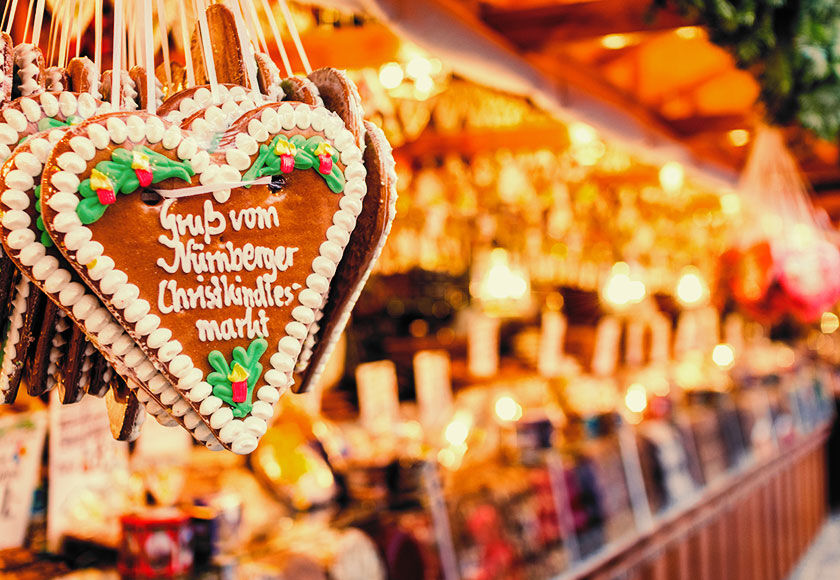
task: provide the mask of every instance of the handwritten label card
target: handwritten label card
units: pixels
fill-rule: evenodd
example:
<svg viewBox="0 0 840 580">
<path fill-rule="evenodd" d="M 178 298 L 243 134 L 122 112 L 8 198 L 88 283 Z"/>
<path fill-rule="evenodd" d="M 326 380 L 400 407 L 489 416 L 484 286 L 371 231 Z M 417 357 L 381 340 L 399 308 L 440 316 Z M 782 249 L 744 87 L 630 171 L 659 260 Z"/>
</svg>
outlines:
<svg viewBox="0 0 840 580">
<path fill-rule="evenodd" d="M 357 389 L 359 402 L 361 423 L 369 432 L 382 434 L 391 433 L 399 419 L 399 408 L 397 379 L 395 366 L 392 361 L 386 360 L 361 364 L 357 367 L 356 372 Z"/>
<path fill-rule="evenodd" d="M 499 328 L 500 324 L 498 319 L 489 317 L 483 313 L 475 311 L 470 314 L 470 322 L 468 330 L 468 368 L 471 375 L 475 377 L 489 377 L 494 375 L 498 372 L 499 362 Z"/>
<path fill-rule="evenodd" d="M 77 534 L 96 536 L 107 541 L 117 541 L 119 533 L 118 517 L 124 506 L 119 505 L 124 497 L 115 484 L 116 478 L 128 472 L 127 443 L 114 441 L 111 433 L 104 399 L 85 397 L 78 403 L 71 405 L 61 405 L 57 390 L 53 390 L 49 410 L 49 476 L 47 520 L 47 547 L 53 552 L 59 548 L 62 536 L 71 531 Z"/>
<path fill-rule="evenodd" d="M 646 325 L 644 321 L 639 319 L 633 319 L 627 324 L 625 340 L 625 362 L 630 366 L 641 366 L 644 361 L 644 337 L 646 329 Z"/>
<path fill-rule="evenodd" d="M 542 315 L 538 359 L 538 370 L 542 376 L 553 377 L 558 375 L 563 354 L 566 329 L 566 319 L 560 312 L 553 310 L 545 310 Z"/>
<path fill-rule="evenodd" d="M 736 353 L 740 354 L 744 352 L 745 344 L 745 336 L 744 319 L 739 313 L 730 313 L 726 318 L 724 324 L 724 341 L 733 347 Z"/>
<path fill-rule="evenodd" d="M 609 376 L 613 374 L 617 365 L 619 352 L 619 343 L 621 335 L 621 326 L 619 320 L 612 316 L 606 316 L 599 323 L 596 330 L 596 335 L 594 352 L 591 365 L 593 374 L 600 376 Z"/>
<path fill-rule="evenodd" d="M 434 351 L 421 351 L 416 354 L 413 361 L 416 394 L 420 415 L 420 421 L 424 428 L 433 430 L 442 426 L 452 416 L 452 394 L 450 370 L 450 358 L 446 351 L 436 350 Z"/>
<path fill-rule="evenodd" d="M 0 418 L 0 549 L 19 547 L 23 545 L 29 523 L 35 489 L 38 481 L 47 422 L 47 416 L 44 411 L 24 414 L 11 414 Z"/>
<path fill-rule="evenodd" d="M 650 358 L 651 362 L 656 362 L 663 363 L 669 361 L 671 357 L 671 320 L 664 314 L 658 313 L 653 316 L 650 322 L 651 330 L 651 347 Z"/>
</svg>

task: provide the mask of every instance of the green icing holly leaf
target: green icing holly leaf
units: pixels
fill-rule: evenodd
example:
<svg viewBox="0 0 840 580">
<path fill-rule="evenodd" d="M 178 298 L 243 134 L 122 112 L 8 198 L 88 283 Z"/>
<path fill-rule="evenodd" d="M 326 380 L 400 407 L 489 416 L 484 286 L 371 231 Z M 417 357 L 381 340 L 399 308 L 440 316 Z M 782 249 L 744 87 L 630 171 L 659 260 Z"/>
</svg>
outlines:
<svg viewBox="0 0 840 580">
<path fill-rule="evenodd" d="M 262 374 L 263 368 L 259 361 L 269 345 L 264 338 L 253 339 L 247 349 L 240 346 L 234 348 L 232 354 L 232 363 L 238 363 L 247 373 L 247 394 L 244 402 L 234 402 L 232 385 L 229 379 L 233 365 L 229 364 L 224 355 L 218 350 L 212 351 L 208 356 L 208 361 L 214 370 L 207 376 L 207 381 L 213 388 L 212 393 L 231 407 L 234 417 L 239 418 L 245 417 L 252 409 L 253 390 Z"/>
<path fill-rule="evenodd" d="M 114 193 L 126 195 L 135 192 L 140 186 L 139 172 L 151 172 L 151 183 L 158 183 L 169 178 L 178 178 L 188 182 L 195 173 L 188 161 L 175 161 L 144 146 L 140 146 L 132 150 L 121 148 L 112 151 L 110 160 L 99 161 L 94 169 L 108 179 Z M 93 223 L 103 216 L 108 205 L 101 203 L 91 184 L 91 178 L 81 181 L 79 192 L 83 198 L 76 209 L 81 222 L 86 225 Z"/>
<path fill-rule="evenodd" d="M 43 246 L 48 247 L 53 246 L 53 241 L 47 233 L 41 214 L 40 216 L 41 208 L 41 186 L 40 184 L 35 187 L 34 192 L 36 199 L 35 208 L 39 215 L 36 220 L 36 226 L 41 233 L 40 237 L 40 241 Z"/>
<path fill-rule="evenodd" d="M 284 142 L 290 144 L 295 147 L 294 160 L 294 169 L 299 170 L 317 169 L 320 163 L 316 150 L 326 142 L 322 137 L 314 136 L 307 139 L 301 135 L 297 134 L 287 138 L 282 135 L 277 135 L 269 144 L 260 146 L 258 155 L 253 164 L 243 176 L 242 181 L 252 181 L 261 177 L 283 174 L 281 167 L 281 156 L 276 153 L 278 144 Z M 330 190 L 337 194 L 343 191 L 346 182 L 343 173 L 338 166 L 339 157 L 334 151 L 331 156 L 333 161 L 331 172 L 325 175 L 315 171 L 324 178 Z M 246 188 L 251 186 L 246 184 Z"/>
</svg>

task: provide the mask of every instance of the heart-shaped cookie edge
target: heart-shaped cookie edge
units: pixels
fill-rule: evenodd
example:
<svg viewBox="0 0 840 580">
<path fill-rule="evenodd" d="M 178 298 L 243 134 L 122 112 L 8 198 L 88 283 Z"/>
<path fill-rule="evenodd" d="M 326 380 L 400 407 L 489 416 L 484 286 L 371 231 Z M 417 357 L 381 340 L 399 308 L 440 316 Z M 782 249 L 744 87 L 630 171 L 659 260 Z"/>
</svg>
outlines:
<svg viewBox="0 0 840 580">
<path fill-rule="evenodd" d="M 342 252 L 353 229 L 366 191 L 365 172 L 361 154 L 352 135 L 338 116 L 324 108 L 287 102 L 269 104 L 249 112 L 248 133 L 259 144 L 268 142 L 276 135 L 310 128 L 323 134 L 334 147 L 343 166 L 346 183 L 341 195 L 340 208 L 333 216 L 333 224 L 325 234 L 326 239 L 311 267 L 306 286 L 297 295 L 298 305 L 291 310 L 294 321 L 287 325 L 285 335 L 277 341 L 277 351 L 270 356 L 271 369 L 263 374 L 264 385 L 258 389 L 256 407 L 246 419 L 234 419 L 228 407 L 217 406 L 210 386 L 188 355 L 182 353 L 162 364 L 153 353 L 172 341 L 171 337 L 162 345 L 154 347 L 145 342 L 150 333 L 138 332 L 135 325 L 124 318 L 126 309 L 113 305 L 109 298 L 130 281 L 114 264 L 112 281 L 125 276 L 127 280 L 102 288 L 102 280 L 93 280 L 76 257 L 80 251 L 86 264 L 102 256 L 103 248 L 93 238 L 93 232 L 81 223 L 74 209 L 80 200 L 78 192 L 79 175 L 91 171 L 87 166 L 76 172 L 77 164 L 59 161 L 61 146 L 52 154 L 42 182 L 44 202 L 57 212 L 53 219 L 44 221 L 61 251 L 83 278 L 145 351 L 147 355 L 190 401 L 193 408 L 219 437 L 224 445 L 237 453 L 251 453 L 266 429 L 280 395 L 292 385 L 295 360 L 317 309 L 321 305 L 340 256 L 335 260 L 335 247 Z M 92 119 L 75 127 L 62 140 L 68 149 L 71 138 L 90 137 L 88 130 L 92 125 L 114 125 L 109 131 L 109 143 L 96 143 L 97 149 L 117 148 L 128 140 L 135 143 L 161 143 L 162 147 L 193 163 L 197 180 L 203 184 L 239 182 L 241 172 L 230 165 L 215 165 L 194 146 L 182 147 L 182 143 L 193 139 L 174 124 L 166 127 L 159 117 L 138 113 L 115 113 Z M 125 127 L 130 124 L 136 127 L 134 140 Z M 225 159 L 229 158 L 234 145 L 224 150 Z M 251 164 L 256 157 L 254 150 L 248 157 Z"/>
</svg>

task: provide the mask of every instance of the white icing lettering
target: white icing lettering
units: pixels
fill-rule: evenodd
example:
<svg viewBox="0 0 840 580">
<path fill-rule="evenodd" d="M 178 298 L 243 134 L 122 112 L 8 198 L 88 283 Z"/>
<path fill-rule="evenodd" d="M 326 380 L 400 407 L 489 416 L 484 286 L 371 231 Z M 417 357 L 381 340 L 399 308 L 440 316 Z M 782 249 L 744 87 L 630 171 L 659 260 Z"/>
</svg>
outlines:
<svg viewBox="0 0 840 580">
<path fill-rule="evenodd" d="M 268 330 L 267 325 L 270 319 L 262 308 L 257 311 L 257 319 L 254 321 L 252 308 L 247 307 L 243 318 L 226 318 L 220 322 L 215 320 L 198 320 L 195 324 L 199 334 L 199 340 L 206 342 L 237 339 L 251 339 L 268 336 Z"/>
</svg>

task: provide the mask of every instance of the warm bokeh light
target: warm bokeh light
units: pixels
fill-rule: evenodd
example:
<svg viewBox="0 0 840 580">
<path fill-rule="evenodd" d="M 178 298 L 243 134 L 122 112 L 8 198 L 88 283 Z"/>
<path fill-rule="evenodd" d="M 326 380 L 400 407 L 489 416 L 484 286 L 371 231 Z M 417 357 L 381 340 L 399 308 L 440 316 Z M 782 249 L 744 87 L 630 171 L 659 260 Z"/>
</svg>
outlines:
<svg viewBox="0 0 840 580">
<path fill-rule="evenodd" d="M 821 317 L 820 326 L 821 332 L 828 334 L 834 333 L 836 331 L 840 328 L 840 319 L 835 313 L 831 312 L 824 312 Z"/>
<path fill-rule="evenodd" d="M 727 135 L 729 141 L 733 146 L 738 147 L 743 147 L 749 142 L 750 138 L 750 134 L 747 130 L 741 129 L 735 129 L 728 132 Z"/>
<path fill-rule="evenodd" d="M 472 426 L 472 418 L 467 414 L 460 410 L 453 418 L 451 422 L 447 426 L 444 432 L 444 436 L 447 442 L 453 446 L 459 446 L 464 445 L 469 435 L 470 430 Z"/>
<path fill-rule="evenodd" d="M 497 398 L 494 408 L 496 416 L 503 421 L 509 422 L 516 421 L 522 417 L 522 407 L 513 398 L 507 395 Z"/>
<path fill-rule="evenodd" d="M 483 300 L 520 300 L 525 297 L 529 290 L 529 283 L 522 272 L 514 269 L 510 265 L 507 252 L 503 249 L 497 248 L 491 252 L 489 267 L 478 288 L 478 296 Z"/>
<path fill-rule="evenodd" d="M 659 180 L 662 187 L 667 193 L 676 193 L 682 188 L 684 181 L 685 175 L 683 166 L 674 160 L 663 165 L 659 172 Z"/>
<path fill-rule="evenodd" d="M 648 403 L 646 390 L 644 386 L 638 383 L 634 383 L 628 387 L 625 397 L 625 406 L 631 411 L 635 413 L 642 413 L 646 408 Z"/>
<path fill-rule="evenodd" d="M 737 193 L 732 192 L 724 194 L 720 198 L 720 203 L 722 212 L 727 215 L 732 216 L 739 214 L 742 206 L 740 197 Z"/>
<path fill-rule="evenodd" d="M 608 34 L 601 38 L 601 45 L 605 48 L 615 50 L 627 47 L 630 43 L 630 40 L 628 36 L 623 34 Z"/>
<path fill-rule="evenodd" d="M 690 267 L 685 269 L 678 282 L 676 289 L 676 296 L 681 305 L 685 307 L 697 306 L 703 303 L 708 299 L 709 293 L 708 287 L 696 268 Z"/>
<path fill-rule="evenodd" d="M 715 364 L 722 369 L 727 370 L 733 366 L 735 361 L 735 353 L 733 348 L 730 344 L 722 343 L 715 346 L 712 353 L 712 359 Z"/>
<path fill-rule="evenodd" d="M 415 82 L 415 92 L 419 97 L 424 98 L 428 97 L 434 89 L 434 81 L 429 75 L 423 75 L 416 77 Z"/>
<path fill-rule="evenodd" d="M 406 65 L 406 73 L 409 78 L 416 79 L 424 77 L 429 77 L 432 73 L 432 63 L 427 58 L 418 56 L 411 59 Z"/>
<path fill-rule="evenodd" d="M 382 85 L 387 89 L 393 89 L 399 86 L 402 82 L 404 78 L 404 73 L 402 68 L 397 62 L 390 62 L 385 64 L 380 68 L 379 75 L 379 79 Z"/>
<path fill-rule="evenodd" d="M 786 345 L 780 345 L 776 353 L 776 362 L 779 367 L 783 369 L 791 368 L 796 363 L 796 355 L 794 350 L 790 347 Z"/>
<path fill-rule="evenodd" d="M 675 32 L 679 37 L 688 40 L 694 39 L 699 37 L 702 33 L 702 29 L 696 26 L 685 26 L 676 29 Z"/>
<path fill-rule="evenodd" d="M 596 130 L 588 124 L 580 122 L 573 122 L 568 126 L 569 137 L 573 146 L 577 147 L 581 147 L 589 145 L 598 140 L 598 135 Z"/>
<path fill-rule="evenodd" d="M 615 307 L 620 308 L 633 304 L 637 304 L 643 300 L 646 294 L 646 289 L 643 282 L 631 278 L 629 272 L 629 266 L 623 262 L 619 262 L 613 266 L 612 271 L 602 289 L 602 299 L 607 303 Z"/>
</svg>

